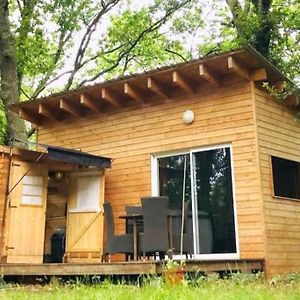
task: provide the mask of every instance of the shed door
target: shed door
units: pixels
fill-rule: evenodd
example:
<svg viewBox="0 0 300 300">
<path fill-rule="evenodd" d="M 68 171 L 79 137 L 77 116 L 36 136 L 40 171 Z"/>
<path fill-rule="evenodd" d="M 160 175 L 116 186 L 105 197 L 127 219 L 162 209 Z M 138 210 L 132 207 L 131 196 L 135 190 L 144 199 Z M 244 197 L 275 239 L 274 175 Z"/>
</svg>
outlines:
<svg viewBox="0 0 300 300">
<path fill-rule="evenodd" d="M 102 255 L 103 243 L 103 218 L 102 211 L 104 191 L 104 176 L 99 174 L 77 174 L 70 177 L 70 188 L 68 204 L 67 229 L 67 254 L 68 260 L 79 258 L 98 258 Z"/>
<path fill-rule="evenodd" d="M 45 230 L 45 215 L 47 191 L 47 181 L 48 171 L 47 166 L 40 164 L 35 164 L 20 162 L 14 162 L 11 169 L 10 188 L 16 187 L 12 191 L 9 196 L 9 211 L 10 209 L 9 219 L 7 247 L 7 263 L 43 263 L 43 258 L 44 234 Z M 15 185 L 22 177 L 22 180 L 15 186 Z M 24 177 L 24 175 L 30 168 L 30 170 Z"/>
</svg>

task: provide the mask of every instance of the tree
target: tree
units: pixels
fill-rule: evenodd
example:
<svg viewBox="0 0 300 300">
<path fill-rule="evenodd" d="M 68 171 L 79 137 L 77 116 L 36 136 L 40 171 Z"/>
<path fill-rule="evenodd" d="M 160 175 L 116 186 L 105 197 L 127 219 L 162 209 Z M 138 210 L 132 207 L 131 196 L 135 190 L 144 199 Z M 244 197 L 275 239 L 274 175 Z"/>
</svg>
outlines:
<svg viewBox="0 0 300 300">
<path fill-rule="evenodd" d="M 236 0 L 226 0 L 227 8 L 222 10 L 219 6 L 219 11 L 222 11 L 222 18 L 221 27 L 218 33 L 219 45 L 218 50 L 226 49 L 246 44 L 250 44 L 259 52 L 269 60 L 291 79 L 299 80 L 300 58 L 300 49 L 299 45 L 300 39 L 300 4 L 298 0 L 246 0 L 242 1 Z M 215 41 L 209 41 L 211 49 L 215 47 Z M 205 50 L 207 50 L 207 44 Z"/>
<path fill-rule="evenodd" d="M 37 0 L 17 1 L 0 0 L 0 69 L 1 85 L 0 96 L 4 109 L 7 122 L 7 133 L 6 138 L 15 137 L 25 140 L 28 135 L 23 121 L 7 110 L 10 104 L 26 98 L 36 98 L 55 81 L 64 77 L 65 85 L 63 89 L 67 90 L 102 79 L 104 75 L 118 69 L 121 64 L 124 72 L 129 68 L 129 61 L 132 61 L 150 46 L 155 48 L 154 42 L 150 43 L 149 37 L 159 36 L 158 30 L 177 12 L 196 1 L 190 0 L 180 1 L 170 0 L 166 1 L 156 0 L 153 4 L 134 12 L 126 7 L 127 0 L 104 0 L 100 1 L 74 0 L 38 1 Z M 113 23 L 109 30 L 109 35 L 105 30 L 101 30 L 100 25 L 104 26 L 114 16 Z M 161 36 L 155 41 L 167 44 L 166 40 Z M 162 57 L 160 61 L 170 59 L 170 51 L 166 56 Z M 116 29 L 117 24 L 123 24 L 122 31 Z M 149 60 L 144 60 L 144 64 L 148 64 Z M 128 28 L 132 29 L 128 35 Z"/>
<path fill-rule="evenodd" d="M 300 4 L 298 0 L 226 0 L 222 1 L 186 0 L 153 0 L 153 4 L 135 6 L 139 2 L 120 0 L 68 0 L 40 1 L 34 0 L 18 1 L 0 0 L 0 97 L 8 125 L 6 137 L 16 136 L 26 140 L 27 133 L 24 123 L 8 111 L 9 104 L 20 100 L 33 99 L 50 92 L 61 90 L 67 90 L 120 75 L 146 70 L 167 64 L 183 61 L 216 52 L 233 49 L 245 44 L 250 44 L 289 77 L 299 82 L 300 58 Z"/>
</svg>

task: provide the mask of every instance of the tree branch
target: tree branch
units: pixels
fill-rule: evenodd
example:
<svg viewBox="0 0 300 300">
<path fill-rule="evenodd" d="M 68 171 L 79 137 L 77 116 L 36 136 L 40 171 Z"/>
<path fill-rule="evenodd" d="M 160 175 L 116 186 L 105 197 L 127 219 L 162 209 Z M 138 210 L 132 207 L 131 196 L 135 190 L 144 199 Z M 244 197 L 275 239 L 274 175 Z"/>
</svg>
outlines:
<svg viewBox="0 0 300 300">
<path fill-rule="evenodd" d="M 165 49 L 166 52 L 173 54 L 180 57 L 185 63 L 187 60 L 183 55 L 175 51 L 169 49 Z"/>
<path fill-rule="evenodd" d="M 64 89 L 64 90 L 68 90 L 71 86 L 73 82 L 76 73 L 77 73 L 78 69 L 81 64 L 86 52 L 87 48 L 89 45 L 92 35 L 95 31 L 97 27 L 99 21 L 101 17 L 109 11 L 121 1 L 122 0 L 111 0 L 107 2 L 101 1 L 102 7 L 102 8 L 95 16 L 87 27 L 86 31 L 81 41 L 75 58 L 73 71 L 72 72 Z"/>
<path fill-rule="evenodd" d="M 104 74 L 111 71 L 116 68 L 124 57 L 129 54 L 144 36 L 158 29 L 161 25 L 165 23 L 170 16 L 176 11 L 191 1 L 189 0 L 185 0 L 179 4 L 174 6 L 168 10 L 166 12 L 164 16 L 160 19 L 141 32 L 133 41 L 129 41 L 128 47 L 123 51 L 120 53 L 118 57 L 113 64 L 109 67 L 105 69 L 98 72 L 98 73 L 91 77 L 81 81 L 76 87 L 80 87 L 89 82 L 91 82 L 95 80 Z"/>
</svg>

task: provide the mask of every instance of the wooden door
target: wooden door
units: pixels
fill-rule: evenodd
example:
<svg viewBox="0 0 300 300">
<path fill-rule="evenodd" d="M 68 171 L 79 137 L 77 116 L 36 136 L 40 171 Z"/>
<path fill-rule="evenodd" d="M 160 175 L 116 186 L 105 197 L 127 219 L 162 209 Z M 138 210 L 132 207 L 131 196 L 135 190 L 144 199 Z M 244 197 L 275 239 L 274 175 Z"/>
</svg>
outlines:
<svg viewBox="0 0 300 300">
<path fill-rule="evenodd" d="M 79 174 L 71 175 L 70 179 L 67 221 L 66 250 L 66 257 L 68 262 L 82 262 L 99 260 L 103 253 L 103 216 L 102 212 L 104 195 L 104 175 L 100 174 L 90 174 Z"/>
<path fill-rule="evenodd" d="M 10 183 L 10 188 L 13 189 L 9 196 L 9 214 L 8 227 L 7 250 L 7 263 L 43 263 L 45 220 L 45 216 L 47 192 L 47 183 L 48 171 L 47 166 L 40 164 L 20 162 L 13 162 L 11 170 Z M 23 175 L 30 170 L 25 176 Z M 18 182 L 22 177 L 22 181 Z"/>
</svg>

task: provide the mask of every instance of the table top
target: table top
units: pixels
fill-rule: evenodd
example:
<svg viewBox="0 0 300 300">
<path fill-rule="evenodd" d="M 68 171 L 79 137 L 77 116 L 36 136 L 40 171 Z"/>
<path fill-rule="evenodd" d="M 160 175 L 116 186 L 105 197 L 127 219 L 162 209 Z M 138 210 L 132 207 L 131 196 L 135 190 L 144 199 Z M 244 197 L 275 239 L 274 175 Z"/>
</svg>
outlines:
<svg viewBox="0 0 300 300">
<path fill-rule="evenodd" d="M 128 214 L 124 215 L 120 215 L 119 218 L 122 219 L 142 219 L 143 217 L 143 215 L 141 214 Z"/>
</svg>

